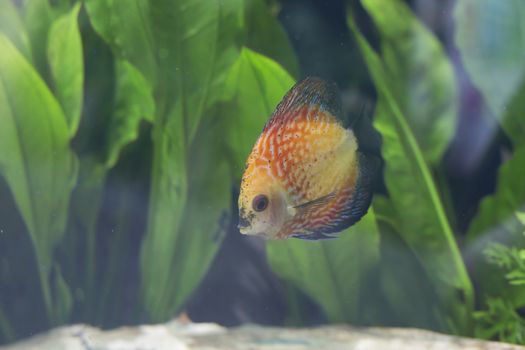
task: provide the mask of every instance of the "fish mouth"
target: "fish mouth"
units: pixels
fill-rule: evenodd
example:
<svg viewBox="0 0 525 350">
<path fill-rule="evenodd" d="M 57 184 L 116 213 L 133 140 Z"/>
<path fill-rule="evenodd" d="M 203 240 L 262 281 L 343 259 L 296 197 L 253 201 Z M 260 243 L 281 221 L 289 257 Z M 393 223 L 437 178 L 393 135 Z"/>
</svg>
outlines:
<svg viewBox="0 0 525 350">
<path fill-rule="evenodd" d="M 247 226 L 243 226 L 239 225 L 237 227 L 239 230 L 241 234 L 249 234 L 249 228 L 251 227 Z"/>
<path fill-rule="evenodd" d="M 247 219 L 245 215 L 240 214 L 238 223 L 237 228 L 239 229 L 240 233 L 244 235 L 255 236 L 260 237 L 266 239 L 270 239 L 270 237 L 267 233 L 263 232 L 257 232 L 253 230 L 252 223 L 249 219 Z"/>
<path fill-rule="evenodd" d="M 261 239 L 268 240 L 272 238 L 266 233 L 264 232 L 254 232 L 246 230 L 242 230 L 242 229 L 240 230 L 241 234 L 249 236 L 258 237 L 263 238 Z"/>
<path fill-rule="evenodd" d="M 244 223 L 246 222 L 241 223 L 241 220 L 237 226 L 237 227 L 242 235 L 243 234 L 248 235 L 252 233 L 250 233 L 251 225 L 248 223 Z"/>
<path fill-rule="evenodd" d="M 251 236 L 255 236 L 260 237 L 265 239 L 269 239 L 270 237 L 269 235 L 264 232 L 255 232 L 252 230 L 251 229 L 251 225 L 249 224 L 245 226 L 239 223 L 237 226 L 241 234 Z"/>
<path fill-rule="evenodd" d="M 251 223 L 243 214 L 239 215 L 239 219 L 237 227 L 241 232 L 241 233 L 245 233 L 242 231 L 247 231 L 247 229 L 251 227 Z"/>
</svg>

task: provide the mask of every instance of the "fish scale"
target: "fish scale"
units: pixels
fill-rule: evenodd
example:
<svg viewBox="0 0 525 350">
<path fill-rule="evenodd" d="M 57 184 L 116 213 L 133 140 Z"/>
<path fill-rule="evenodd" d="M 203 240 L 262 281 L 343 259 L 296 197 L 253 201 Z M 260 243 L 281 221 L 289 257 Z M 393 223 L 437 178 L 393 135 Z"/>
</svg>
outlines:
<svg viewBox="0 0 525 350">
<path fill-rule="evenodd" d="M 334 233 L 356 222 L 366 211 L 370 203 L 371 196 L 369 182 L 364 176 L 373 175 L 365 165 L 369 164 L 368 158 L 359 152 L 357 141 L 352 130 L 345 129 L 337 118 L 341 113 L 339 96 L 334 85 L 317 78 L 307 78 L 293 87 L 278 106 L 257 140 L 247 161 L 247 165 L 242 180 L 239 201 L 241 232 L 279 239 L 291 237 L 297 237 L 309 239 L 326 238 L 325 234 Z M 263 206 L 257 201 L 264 200 Z"/>
</svg>

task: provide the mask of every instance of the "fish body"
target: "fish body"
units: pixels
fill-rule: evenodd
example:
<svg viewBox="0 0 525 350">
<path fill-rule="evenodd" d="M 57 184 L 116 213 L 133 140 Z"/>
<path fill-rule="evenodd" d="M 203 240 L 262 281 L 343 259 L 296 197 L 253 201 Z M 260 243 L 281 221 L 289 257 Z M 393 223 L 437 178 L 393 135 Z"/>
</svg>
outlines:
<svg viewBox="0 0 525 350">
<path fill-rule="evenodd" d="M 294 86 L 283 99 L 267 123 L 249 155 L 242 180 L 239 198 L 239 226 L 241 233 L 275 239 L 294 237 L 306 239 L 318 239 L 329 238 L 358 221 L 366 212 L 370 204 L 372 194 L 371 186 L 379 161 L 376 157 L 368 156 L 361 152 L 353 131 L 344 127 L 340 121 L 341 107 L 339 93 L 335 85 L 318 78 L 307 78 Z"/>
</svg>

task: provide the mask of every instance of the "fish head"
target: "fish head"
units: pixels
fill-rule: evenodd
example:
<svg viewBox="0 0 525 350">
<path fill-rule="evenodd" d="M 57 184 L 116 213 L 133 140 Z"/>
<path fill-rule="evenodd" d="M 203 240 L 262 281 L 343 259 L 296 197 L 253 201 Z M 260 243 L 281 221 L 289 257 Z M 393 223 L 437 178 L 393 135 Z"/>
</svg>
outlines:
<svg viewBox="0 0 525 350">
<path fill-rule="evenodd" d="M 290 219 L 293 215 L 290 211 L 289 199 L 285 191 L 277 180 L 267 175 L 260 170 L 251 176 L 244 175 L 238 202 L 239 210 L 239 222 L 238 227 L 241 233 L 247 235 L 258 236 L 269 239 L 275 239 L 282 228 L 286 221 Z"/>
</svg>

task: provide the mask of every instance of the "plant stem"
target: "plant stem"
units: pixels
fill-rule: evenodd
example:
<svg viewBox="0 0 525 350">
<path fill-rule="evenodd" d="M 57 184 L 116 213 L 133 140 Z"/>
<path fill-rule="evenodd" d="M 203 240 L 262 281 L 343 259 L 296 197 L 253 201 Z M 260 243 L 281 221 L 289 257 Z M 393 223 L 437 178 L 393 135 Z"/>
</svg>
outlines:
<svg viewBox="0 0 525 350">
<path fill-rule="evenodd" d="M 3 310 L 2 306 L 0 306 L 0 332 L 2 335 L 3 340 L 7 342 L 11 342 L 15 339 L 15 335 L 14 331 Z"/>
</svg>

